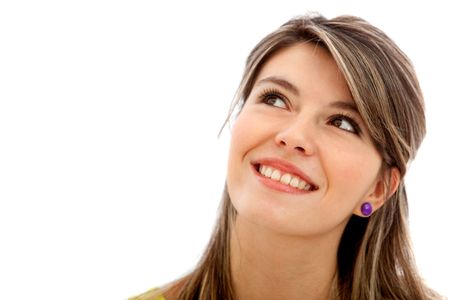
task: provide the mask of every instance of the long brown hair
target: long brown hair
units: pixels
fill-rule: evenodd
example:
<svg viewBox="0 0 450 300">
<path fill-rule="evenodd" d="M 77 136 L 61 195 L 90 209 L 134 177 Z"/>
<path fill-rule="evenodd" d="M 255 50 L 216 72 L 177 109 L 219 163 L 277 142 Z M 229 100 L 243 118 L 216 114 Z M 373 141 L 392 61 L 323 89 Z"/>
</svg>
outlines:
<svg viewBox="0 0 450 300">
<path fill-rule="evenodd" d="M 438 299 L 437 295 L 425 286 L 418 274 L 411 249 L 407 223 L 408 213 L 407 197 L 403 179 L 409 162 L 414 158 L 426 132 L 423 97 L 411 62 L 392 40 L 381 31 L 360 18 L 349 16 L 342 16 L 332 19 L 327 19 L 319 15 L 313 15 L 294 18 L 266 37 L 255 47 L 248 57 L 242 80 L 231 107 L 227 122 L 236 107 L 240 110 L 247 100 L 259 71 L 266 61 L 279 50 L 303 42 L 316 44 L 327 50 L 335 60 L 347 83 L 358 109 L 383 160 L 382 171 L 394 167 L 400 171 L 401 179 L 399 187 L 386 203 L 369 218 L 351 217 L 342 236 L 337 254 L 338 270 L 333 299 Z M 168 293 L 177 295 L 177 299 L 234 299 L 230 268 L 230 233 L 236 214 L 225 186 L 219 217 L 213 235 L 201 261 L 191 273 L 154 294 Z M 390 179 L 386 177 L 387 192 Z"/>
</svg>

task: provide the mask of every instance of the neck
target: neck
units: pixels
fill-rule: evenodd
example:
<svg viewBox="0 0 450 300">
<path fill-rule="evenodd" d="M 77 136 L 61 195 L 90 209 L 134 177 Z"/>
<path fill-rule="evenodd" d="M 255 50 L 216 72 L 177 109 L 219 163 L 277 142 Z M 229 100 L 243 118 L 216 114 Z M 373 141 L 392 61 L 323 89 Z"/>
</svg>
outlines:
<svg viewBox="0 0 450 300">
<path fill-rule="evenodd" d="M 318 237 L 302 237 L 281 235 L 246 221 L 238 216 L 231 233 L 231 270 L 233 281 L 233 286 L 237 299 L 309 299 L 314 300 L 330 299 L 337 267 L 337 252 L 340 235 L 336 233 Z"/>
</svg>

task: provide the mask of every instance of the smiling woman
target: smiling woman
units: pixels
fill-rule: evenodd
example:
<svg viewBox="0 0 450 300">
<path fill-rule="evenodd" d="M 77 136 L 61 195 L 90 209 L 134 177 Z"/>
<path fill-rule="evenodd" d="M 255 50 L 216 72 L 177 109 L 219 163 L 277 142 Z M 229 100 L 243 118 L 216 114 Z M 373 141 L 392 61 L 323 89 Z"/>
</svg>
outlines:
<svg viewBox="0 0 450 300">
<path fill-rule="evenodd" d="M 262 40 L 250 54 L 232 111 L 237 108 L 237 118 L 233 123 L 226 184 L 220 215 L 208 248 L 199 264 L 190 274 L 161 288 L 144 294 L 133 299 L 270 299 L 439 299 L 438 295 L 424 285 L 416 270 L 409 243 L 407 200 L 404 182 L 407 164 L 413 159 L 425 134 L 425 120 L 422 95 L 411 63 L 402 51 L 381 31 L 358 17 L 344 16 L 329 20 L 318 15 L 294 18 Z"/>
<path fill-rule="evenodd" d="M 398 168 L 381 172 L 382 160 L 357 112 L 339 107 L 335 103 L 344 103 L 346 108 L 354 105 L 351 94 L 335 62 L 325 50 L 310 43 L 300 43 L 279 51 L 264 65 L 256 79 L 256 83 L 233 127 L 227 182 L 229 194 L 234 208 L 239 212 L 239 221 L 250 221 L 279 234 L 303 237 L 315 237 L 326 233 L 330 244 L 337 245 L 350 216 L 349 212 L 361 215 L 359 208 L 364 201 L 369 201 L 375 211 L 385 202 L 382 185 L 386 171 L 392 172 L 392 190 L 398 186 Z M 266 80 L 271 77 L 281 78 L 296 90 L 288 89 Z M 265 167 L 264 174 L 254 171 L 255 167 Z M 286 174 L 290 177 L 294 174 L 294 180 L 287 182 Z M 321 260 L 332 261 L 330 257 Z M 330 272 L 330 280 L 335 272 Z M 282 175 L 284 183 L 280 181 Z"/>
</svg>

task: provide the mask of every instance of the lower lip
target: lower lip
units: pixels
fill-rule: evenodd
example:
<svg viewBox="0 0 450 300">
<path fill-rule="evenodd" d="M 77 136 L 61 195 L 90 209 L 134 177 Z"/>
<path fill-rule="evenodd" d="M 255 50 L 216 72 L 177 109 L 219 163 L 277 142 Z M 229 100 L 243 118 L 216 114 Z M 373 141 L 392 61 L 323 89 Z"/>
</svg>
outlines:
<svg viewBox="0 0 450 300">
<path fill-rule="evenodd" d="M 280 182 L 271 179 L 267 177 L 266 177 L 257 171 L 255 166 L 252 165 L 252 169 L 256 176 L 257 180 L 268 188 L 282 192 L 294 194 L 304 194 L 312 192 L 313 191 L 300 190 L 302 189 L 295 188 L 289 185 L 286 185 Z"/>
</svg>

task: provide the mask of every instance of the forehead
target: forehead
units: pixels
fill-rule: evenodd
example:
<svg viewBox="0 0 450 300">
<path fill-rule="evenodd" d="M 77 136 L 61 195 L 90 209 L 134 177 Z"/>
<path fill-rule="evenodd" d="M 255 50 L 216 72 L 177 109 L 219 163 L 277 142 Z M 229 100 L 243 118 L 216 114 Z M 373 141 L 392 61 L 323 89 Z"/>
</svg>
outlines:
<svg viewBox="0 0 450 300">
<path fill-rule="evenodd" d="M 294 45 L 280 50 L 267 60 L 261 69 L 256 79 L 256 85 L 261 81 L 269 77 L 274 77 L 283 78 L 298 89 L 300 96 L 307 97 L 314 97 L 318 99 L 331 101 L 340 100 L 347 100 L 353 102 L 353 99 L 345 79 L 333 58 L 328 51 L 315 44 L 309 43 L 299 43 Z"/>
</svg>

